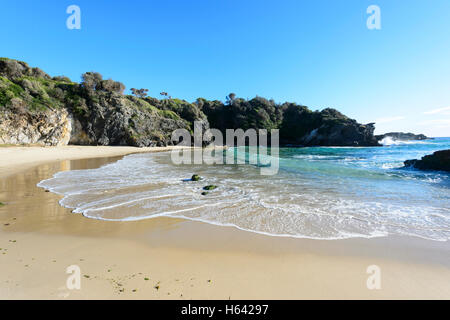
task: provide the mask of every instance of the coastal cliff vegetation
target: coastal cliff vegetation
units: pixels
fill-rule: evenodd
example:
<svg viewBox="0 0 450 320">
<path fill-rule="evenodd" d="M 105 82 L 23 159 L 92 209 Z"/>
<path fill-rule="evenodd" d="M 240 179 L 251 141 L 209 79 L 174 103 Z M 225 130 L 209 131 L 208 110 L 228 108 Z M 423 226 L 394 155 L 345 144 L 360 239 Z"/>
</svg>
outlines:
<svg viewBox="0 0 450 320">
<path fill-rule="evenodd" d="M 126 87 L 123 83 L 109 79 L 103 79 L 102 75 L 96 72 L 83 73 L 80 84 L 64 76 L 52 77 L 40 69 L 31 67 L 25 62 L 0 57 L 0 144 L 25 144 L 62 145 L 67 144 L 102 145 L 161 146 L 172 144 L 171 135 L 175 129 L 193 130 L 194 121 L 201 121 L 203 131 L 214 127 L 224 132 L 228 129 L 280 129 L 280 143 L 287 145 L 310 146 L 314 145 L 335 146 L 377 146 L 378 142 L 374 135 L 374 124 L 361 124 L 334 109 L 328 108 L 321 111 L 312 111 L 308 107 L 291 102 L 279 103 L 258 96 L 250 100 L 239 98 L 233 93 L 228 95 L 225 102 L 200 98 L 193 102 L 173 98 L 166 92 L 161 93 L 162 99 L 148 96 L 148 89 L 131 89 L 132 94 L 125 94 Z"/>
</svg>

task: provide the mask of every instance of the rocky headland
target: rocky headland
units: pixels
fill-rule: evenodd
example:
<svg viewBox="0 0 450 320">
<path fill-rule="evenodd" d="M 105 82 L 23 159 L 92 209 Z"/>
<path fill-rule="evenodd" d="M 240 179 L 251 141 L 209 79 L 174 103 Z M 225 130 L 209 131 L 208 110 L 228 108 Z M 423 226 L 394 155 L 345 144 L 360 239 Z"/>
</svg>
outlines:
<svg viewBox="0 0 450 320">
<path fill-rule="evenodd" d="M 52 77 L 38 68 L 30 67 L 27 63 L 6 58 L 0 58 L 0 144 L 32 144 L 53 146 L 71 144 L 82 145 L 163 146 L 172 145 L 171 136 L 174 129 L 186 129 L 192 133 L 195 121 L 200 121 L 203 132 L 210 128 L 216 128 L 225 133 L 225 129 L 279 129 L 281 145 L 310 146 L 378 146 L 378 139 L 374 135 L 374 124 L 361 124 L 334 109 L 328 108 L 321 111 L 311 111 L 308 107 L 288 102 L 280 104 L 261 97 L 256 97 L 250 100 L 238 98 L 233 94 L 228 95 L 226 102 L 216 100 L 212 101 L 201 98 L 192 103 L 171 97 L 163 91 L 161 100 L 147 96 L 148 89 L 131 89 L 132 95 L 124 94 L 125 86 L 120 82 L 109 79 L 105 80 L 98 72 L 88 72 L 82 75 L 82 80 L 79 84 L 63 76 Z"/>
</svg>

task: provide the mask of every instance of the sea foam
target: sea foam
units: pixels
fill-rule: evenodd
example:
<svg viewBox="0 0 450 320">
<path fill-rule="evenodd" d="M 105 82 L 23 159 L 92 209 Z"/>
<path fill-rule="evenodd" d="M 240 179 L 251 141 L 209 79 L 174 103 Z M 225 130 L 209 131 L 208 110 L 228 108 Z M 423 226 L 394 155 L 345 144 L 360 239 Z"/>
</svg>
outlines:
<svg viewBox="0 0 450 320">
<path fill-rule="evenodd" d="M 224 226 L 231 226 L 244 230 L 274 236 L 320 239 L 340 239 L 356 237 L 377 237 L 391 235 L 410 235 L 440 241 L 450 240 L 450 176 L 398 169 L 395 164 L 401 163 L 400 158 L 412 153 L 411 146 L 397 145 L 398 150 L 389 148 L 324 148 L 280 149 L 280 172 L 274 176 L 261 176 L 257 167 L 249 164 L 233 165 L 175 165 L 170 162 L 170 153 L 134 154 L 97 169 L 58 172 L 53 178 L 41 182 L 37 185 L 63 195 L 60 204 L 89 218 L 112 221 L 126 221 L 148 219 L 162 216 L 186 219 Z M 202 196 L 202 188 L 210 183 L 219 188 Z M 184 181 L 194 173 L 201 175 L 203 180 L 196 182 Z"/>
</svg>

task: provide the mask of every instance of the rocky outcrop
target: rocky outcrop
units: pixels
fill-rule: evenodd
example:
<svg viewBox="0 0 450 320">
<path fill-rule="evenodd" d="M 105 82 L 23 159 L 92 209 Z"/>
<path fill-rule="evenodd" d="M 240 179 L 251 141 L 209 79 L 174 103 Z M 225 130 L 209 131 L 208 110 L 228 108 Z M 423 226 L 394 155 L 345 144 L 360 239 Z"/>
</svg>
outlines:
<svg viewBox="0 0 450 320">
<path fill-rule="evenodd" d="M 300 138 L 299 141 L 302 145 L 311 146 L 356 146 L 354 147 L 363 146 L 379 146 L 377 140 L 372 136 L 375 129 L 374 125 L 371 123 L 366 125 L 357 123 L 354 119 L 348 119 L 345 121 L 332 121 L 324 120 L 322 124 L 317 128 L 313 129 L 309 134 Z"/>
<path fill-rule="evenodd" d="M 377 139 L 373 135 L 375 127 L 373 123 L 364 125 L 359 123 L 355 120 L 351 119 L 334 109 L 328 108 L 321 111 L 311 111 L 308 107 L 291 103 L 277 104 L 272 100 L 257 97 L 251 100 L 237 99 L 230 100 L 228 104 L 224 104 L 219 101 L 208 101 L 200 98 L 197 103 L 201 106 L 203 111 L 207 116 L 211 126 L 220 130 L 225 135 L 226 129 L 267 129 L 270 133 L 270 129 L 280 129 L 280 144 L 298 146 L 379 146 Z"/>
<path fill-rule="evenodd" d="M 404 163 L 405 167 L 412 167 L 421 170 L 427 170 L 446 171 L 450 172 L 450 149 L 448 150 L 444 150 L 435 152 L 431 155 L 424 156 L 421 160 L 413 159 L 415 160 L 406 160 Z"/>
<path fill-rule="evenodd" d="M 379 146 L 377 139 L 373 135 L 375 128 L 373 123 L 365 124 L 360 124 L 355 120 L 349 118 L 338 111 L 330 108 L 320 111 L 312 112 L 306 107 L 293 104 L 288 104 L 284 109 L 280 133 L 282 143 L 289 144 L 307 146 Z"/>
<path fill-rule="evenodd" d="M 47 146 L 58 146 L 68 144 L 71 136 L 72 126 L 72 120 L 67 110 L 48 111 L 44 112 L 18 114 L 8 110 L 0 112 L 0 144 L 29 144 Z"/>
<path fill-rule="evenodd" d="M 431 139 L 423 134 L 404 133 L 402 132 L 391 132 L 381 135 L 376 135 L 375 138 L 379 141 L 380 141 L 388 137 L 395 141 L 396 140 L 404 141 L 417 140 L 424 140 Z"/>
</svg>

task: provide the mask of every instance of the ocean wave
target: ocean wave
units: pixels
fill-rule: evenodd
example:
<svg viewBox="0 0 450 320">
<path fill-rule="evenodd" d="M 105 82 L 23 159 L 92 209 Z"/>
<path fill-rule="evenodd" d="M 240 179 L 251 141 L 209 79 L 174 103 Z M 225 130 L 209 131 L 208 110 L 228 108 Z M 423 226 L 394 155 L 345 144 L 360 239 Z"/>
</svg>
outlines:
<svg viewBox="0 0 450 320">
<path fill-rule="evenodd" d="M 388 136 L 379 141 L 379 143 L 385 146 L 398 145 L 405 145 L 424 144 L 431 144 L 429 145 L 436 144 L 436 143 L 426 140 L 398 140 Z"/>
<path fill-rule="evenodd" d="M 345 158 L 366 159 L 356 161 L 352 166 L 368 165 L 366 169 L 347 167 L 331 159 L 332 166 L 317 164 L 302 155 L 282 160 L 279 175 L 266 177 L 261 176 L 257 167 L 251 165 L 195 166 L 177 166 L 172 164 L 168 153 L 129 155 L 116 162 L 97 169 L 60 172 L 50 179 L 40 182 L 38 186 L 63 195 L 62 205 L 89 218 L 112 221 L 127 221 L 147 219 L 163 216 L 205 222 L 216 225 L 231 226 L 244 230 L 274 236 L 317 239 L 340 239 L 356 237 L 374 237 L 392 235 L 410 235 L 438 241 L 450 240 L 450 213 L 448 209 L 450 201 L 448 190 L 441 188 L 439 183 L 431 183 L 425 180 L 418 180 L 409 172 L 396 172 L 391 167 L 394 163 L 377 162 L 377 166 L 371 163 L 375 157 L 349 154 L 347 149 L 346 154 L 337 156 Z M 201 194 L 203 185 L 214 184 L 220 187 L 205 196 Z M 197 182 L 184 182 L 194 173 L 200 174 L 204 180 Z M 384 158 L 377 154 L 374 159 Z M 360 171 L 361 175 L 349 174 Z"/>
</svg>

